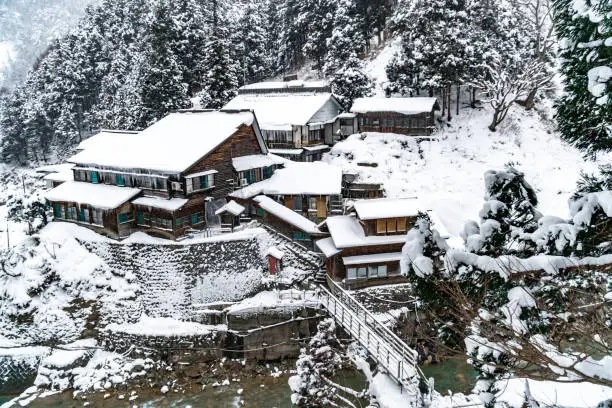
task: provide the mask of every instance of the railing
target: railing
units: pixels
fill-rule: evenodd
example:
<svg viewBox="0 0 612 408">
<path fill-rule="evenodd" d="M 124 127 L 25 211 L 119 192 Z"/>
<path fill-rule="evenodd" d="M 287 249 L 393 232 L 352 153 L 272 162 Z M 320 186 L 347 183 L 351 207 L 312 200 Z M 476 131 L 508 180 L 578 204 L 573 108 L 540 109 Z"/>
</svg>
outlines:
<svg viewBox="0 0 612 408">
<path fill-rule="evenodd" d="M 321 302 L 336 321 L 370 353 L 371 357 L 386 369 L 391 377 L 400 384 L 408 388 L 415 383 L 416 376 L 425 377 L 418 366 L 418 354 L 401 340 L 398 336 L 376 319 L 376 317 L 351 295 L 342 288 L 328 276 L 328 282 L 329 290 L 322 287 Z"/>
</svg>

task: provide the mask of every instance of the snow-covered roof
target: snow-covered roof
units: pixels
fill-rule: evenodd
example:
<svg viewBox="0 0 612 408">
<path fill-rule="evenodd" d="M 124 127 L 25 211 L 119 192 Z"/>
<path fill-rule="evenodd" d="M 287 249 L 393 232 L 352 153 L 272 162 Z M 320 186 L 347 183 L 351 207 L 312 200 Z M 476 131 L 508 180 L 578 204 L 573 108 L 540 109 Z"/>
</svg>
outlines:
<svg viewBox="0 0 612 408">
<path fill-rule="evenodd" d="M 342 251 L 335 247 L 332 237 L 328 237 L 323 239 L 315 241 L 316 246 L 320 249 L 327 258 L 329 258 L 341 252 Z"/>
<path fill-rule="evenodd" d="M 299 155 L 303 153 L 303 149 L 269 149 L 270 152 L 274 154 L 293 155 Z"/>
<path fill-rule="evenodd" d="M 261 82 L 250 84 L 245 85 L 239 88 L 240 91 L 271 90 L 280 90 L 306 88 L 324 88 L 329 87 L 329 83 L 326 81 L 313 81 L 295 80 L 290 81 L 271 81 Z"/>
<path fill-rule="evenodd" d="M 215 210 L 215 215 L 219 215 L 226 212 L 230 213 L 235 216 L 239 215 L 245 211 L 245 207 L 239 204 L 232 200 L 230 200 L 230 201 L 216 211 Z"/>
<path fill-rule="evenodd" d="M 290 209 L 266 196 L 258 196 L 253 199 L 259 206 L 259 207 L 280 219 L 301 230 L 310 234 L 316 234 L 320 232 L 315 223 Z"/>
<path fill-rule="evenodd" d="M 134 131 L 112 130 L 102 130 L 98 133 L 93 135 L 88 138 L 81 141 L 77 147 L 77 150 L 94 149 L 103 148 L 104 145 L 109 143 L 117 146 L 118 143 L 122 143 L 129 137 L 138 133 Z"/>
<path fill-rule="evenodd" d="M 74 174 L 71 169 L 66 171 L 54 172 L 48 174 L 43 177 L 44 180 L 47 180 L 56 182 L 60 182 L 73 181 L 74 177 Z"/>
<path fill-rule="evenodd" d="M 232 158 L 232 162 L 233 166 L 236 171 L 241 171 L 259 168 L 270 167 L 270 166 L 283 164 L 287 162 L 287 159 L 282 158 L 273 154 L 258 154 L 256 155 L 250 155 Z"/>
<path fill-rule="evenodd" d="M 330 148 L 330 146 L 325 144 L 320 144 L 322 145 L 310 146 L 304 146 L 303 149 L 309 151 L 316 151 L 325 150 Z"/>
<path fill-rule="evenodd" d="M 402 234 L 398 235 L 378 236 L 366 236 L 364 230 L 356 217 L 350 216 L 334 216 L 326 219 L 326 223 L 336 248 L 343 249 L 353 247 L 379 245 L 387 245 L 404 243 L 406 240 L 406 236 Z"/>
<path fill-rule="evenodd" d="M 72 163 L 122 168 L 147 169 L 167 173 L 179 173 L 187 169 L 233 135 L 241 125 L 253 125 L 255 115 L 251 112 L 193 111 L 183 111 L 170 114 L 147 128 L 140 133 L 124 137 L 120 143 L 102 143 L 94 149 L 88 148 L 69 159 Z M 264 151 L 265 147 L 260 134 L 256 131 Z"/>
<path fill-rule="evenodd" d="M 344 112 L 340 114 L 339 113 L 338 118 L 345 119 L 351 119 L 356 117 L 356 114 L 354 113 L 348 112 Z"/>
<path fill-rule="evenodd" d="M 274 246 L 271 247 L 267 249 L 266 255 L 272 256 L 272 257 L 280 260 L 281 259 L 284 257 L 284 253 Z"/>
<path fill-rule="evenodd" d="M 74 164 L 72 163 L 61 163 L 59 164 L 55 164 L 42 166 L 35 169 L 36 173 L 54 173 L 67 172 L 71 170 L 74 166 Z"/>
<path fill-rule="evenodd" d="M 381 263 L 386 262 L 399 261 L 402 257 L 402 252 L 395 252 L 391 253 L 384 253 L 343 257 L 343 262 L 345 266 L 353 265 L 366 264 Z"/>
<path fill-rule="evenodd" d="M 281 130 L 288 129 L 289 125 L 302 126 L 307 124 L 332 96 L 332 93 L 300 94 L 282 93 L 284 94 L 242 94 L 237 96 L 228 103 L 223 109 L 249 109 L 254 110 L 262 130 Z"/>
<path fill-rule="evenodd" d="M 164 210 L 171 211 L 175 211 L 179 209 L 185 205 L 188 201 L 187 199 L 177 198 L 173 198 L 169 199 L 157 197 L 140 197 L 132 201 L 133 205 L 145 206 Z"/>
<path fill-rule="evenodd" d="M 244 188 L 229 194 L 234 197 L 246 199 L 260 194 L 271 195 L 337 195 L 341 194 L 342 182 L 342 173 L 341 169 L 323 162 L 287 162 L 284 168 L 276 170 L 271 178 L 250 185 Z"/>
<path fill-rule="evenodd" d="M 105 331 L 116 332 L 139 335 L 160 336 L 184 336 L 207 335 L 216 331 L 226 330 L 226 326 L 222 325 L 205 325 L 193 322 L 182 321 L 171 318 L 161 317 L 150 317 L 142 314 L 139 321 L 135 323 L 123 324 L 112 323 L 105 327 Z"/>
<path fill-rule="evenodd" d="M 353 203 L 358 216 L 362 220 L 368 220 L 384 218 L 392 218 L 418 216 L 419 211 L 424 213 L 428 208 L 424 208 L 422 202 L 415 198 L 400 198 L 396 199 L 386 198 L 373 199 L 358 200 Z"/>
<path fill-rule="evenodd" d="M 55 202 L 72 202 L 89 205 L 95 208 L 104 209 L 114 209 L 118 207 L 140 193 L 140 189 L 82 182 L 68 181 L 50 190 L 45 193 L 45 198 L 50 201 Z"/>
<path fill-rule="evenodd" d="M 407 115 L 412 115 L 421 113 L 430 112 L 437 106 L 437 99 L 426 97 L 395 97 L 391 98 L 373 97 L 367 98 L 359 98 L 355 100 L 350 111 L 356 113 L 379 112 L 394 112 Z"/>
</svg>

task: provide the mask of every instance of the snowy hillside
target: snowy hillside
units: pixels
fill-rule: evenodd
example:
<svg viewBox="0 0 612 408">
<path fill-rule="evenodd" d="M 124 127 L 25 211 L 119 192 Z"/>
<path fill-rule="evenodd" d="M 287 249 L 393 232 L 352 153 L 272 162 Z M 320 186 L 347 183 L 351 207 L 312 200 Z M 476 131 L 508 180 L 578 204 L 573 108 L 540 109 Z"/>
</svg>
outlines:
<svg viewBox="0 0 612 408">
<path fill-rule="evenodd" d="M 389 197 L 418 197 L 436 211 L 451 234 L 457 237 L 467 219 L 476 219 L 484 197 L 484 172 L 490 169 L 498 169 L 511 162 L 526 174 L 526 178 L 536 189 L 540 202 L 539 208 L 542 213 L 564 217 L 568 216 L 567 200 L 575 190 L 581 171 L 594 172 L 596 164 L 584 160 L 580 152 L 560 140 L 557 134 L 551 130 L 552 126 L 546 113 L 527 111 L 518 106 L 513 109 L 506 122 L 497 132 L 490 132 L 487 127 L 492 112 L 487 108 L 476 110 L 466 108 L 446 127 L 440 129 L 432 141 L 411 139 L 404 136 L 388 134 L 378 134 L 354 135 L 334 146 L 324 160 L 348 170 L 358 173 L 363 181 L 382 182 Z M 376 167 L 362 165 L 375 163 Z"/>
</svg>

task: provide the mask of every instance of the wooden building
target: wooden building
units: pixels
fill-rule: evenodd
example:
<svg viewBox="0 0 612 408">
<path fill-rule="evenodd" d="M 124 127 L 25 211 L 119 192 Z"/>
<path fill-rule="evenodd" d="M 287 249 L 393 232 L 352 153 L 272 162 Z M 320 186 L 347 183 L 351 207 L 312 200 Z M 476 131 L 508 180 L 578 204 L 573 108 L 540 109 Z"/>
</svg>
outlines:
<svg viewBox="0 0 612 408">
<path fill-rule="evenodd" d="M 271 175 L 282 163 L 282 159 L 269 155 L 254 114 L 250 111 L 185 110 L 170 114 L 140 133 L 127 135 L 120 144 L 117 137 L 110 137 L 108 146 L 96 141 L 95 148 L 86 147 L 68 160 L 73 164 L 74 181 L 62 185 L 48 192 L 47 199 L 56 209 L 56 219 L 75 222 L 91 227 L 112 237 L 124 237 L 136 229 L 175 239 L 191 230 L 220 223 L 215 211 L 226 204 L 225 197 L 239 185 L 246 171 L 260 181 Z M 108 195 L 109 188 L 127 201 L 116 200 L 97 207 L 98 202 L 93 197 Z M 88 213 L 74 217 L 68 208 L 78 207 L 82 204 L 87 205 Z M 233 166 L 236 158 L 240 166 L 238 170 Z M 125 196 L 119 195 L 120 190 L 126 192 Z"/>
<path fill-rule="evenodd" d="M 250 208 L 250 213 L 257 217 L 257 213 L 252 205 L 252 199 L 257 196 L 264 195 L 281 204 L 292 211 L 313 222 L 321 222 L 331 214 L 342 214 L 342 174 L 339 168 L 323 162 L 305 163 L 287 162 L 285 167 L 276 171 L 269 179 L 249 185 L 230 194 L 230 198 Z"/>
<path fill-rule="evenodd" d="M 328 218 L 320 228 L 323 232 L 329 232 L 330 237 L 317 241 L 316 245 L 326 258 L 327 273 L 333 280 L 341 282 L 348 288 L 358 288 L 383 284 L 406 282 L 400 271 L 400 262 L 407 232 L 413 226 L 419 211 L 426 211 L 417 199 L 384 199 L 359 200 L 354 203 L 355 214 Z"/>
<path fill-rule="evenodd" d="M 265 140 L 272 153 L 294 161 L 316 161 L 321 159 L 322 154 L 329 150 L 330 145 L 341 139 L 341 123 L 338 116 L 345 110 L 337 99 L 332 94 L 328 83 L 322 81 L 310 82 L 295 80 L 276 82 L 263 82 L 243 86 L 239 90 L 239 94 L 226 105 L 224 109 L 251 109 L 256 113 Z"/>
<path fill-rule="evenodd" d="M 429 136 L 435 130 L 435 112 L 441 109 L 436 98 L 421 97 L 389 98 L 372 97 L 370 98 L 359 98 L 354 101 L 351 112 L 357 114 L 358 127 L 360 132 L 372 132 L 395 133 L 416 136 Z"/>
</svg>

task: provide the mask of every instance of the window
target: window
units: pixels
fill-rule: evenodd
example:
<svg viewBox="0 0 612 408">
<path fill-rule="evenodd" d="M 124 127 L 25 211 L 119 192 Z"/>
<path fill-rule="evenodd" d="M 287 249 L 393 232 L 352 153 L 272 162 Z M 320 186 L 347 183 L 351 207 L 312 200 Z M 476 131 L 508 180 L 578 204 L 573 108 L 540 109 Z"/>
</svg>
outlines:
<svg viewBox="0 0 612 408">
<path fill-rule="evenodd" d="M 120 213 L 119 216 L 119 223 L 122 224 L 127 223 L 133 221 L 133 213 L 131 212 L 127 212 L 125 213 Z"/>
<path fill-rule="evenodd" d="M 265 168 L 264 169 L 264 179 L 267 179 L 271 177 L 274 171 L 273 167 L 267 167 Z"/>
<path fill-rule="evenodd" d="M 54 210 L 54 214 L 55 218 L 63 218 L 62 212 L 63 208 L 64 207 L 59 204 L 54 204 L 53 206 Z"/>
<path fill-rule="evenodd" d="M 67 206 L 67 218 L 73 220 L 77 220 L 78 216 L 76 209 L 76 207 L 71 206 Z"/>
<path fill-rule="evenodd" d="M 261 217 L 265 216 L 265 210 L 264 210 L 260 208 L 256 208 L 256 215 L 261 216 Z"/>
<path fill-rule="evenodd" d="M 384 127 L 392 127 L 393 125 L 393 119 L 391 118 L 383 118 L 382 121 Z"/>
<path fill-rule="evenodd" d="M 378 118 L 372 120 L 372 125 L 375 126 L 379 126 L 380 123 Z"/>
<path fill-rule="evenodd" d="M 377 234 L 385 234 L 386 232 L 386 220 L 384 219 L 378 219 L 377 222 L 376 230 Z"/>
<path fill-rule="evenodd" d="M 357 269 L 355 268 L 347 268 L 347 279 L 356 279 L 357 275 Z"/>
<path fill-rule="evenodd" d="M 99 177 L 98 172 L 92 171 L 91 174 L 91 182 L 95 184 L 99 183 Z"/>
<path fill-rule="evenodd" d="M 79 208 L 78 211 L 78 221 L 83 222 L 85 222 L 86 221 L 84 211 L 83 209 Z M 87 222 L 89 222 L 89 220 L 87 217 Z"/>
<path fill-rule="evenodd" d="M 378 277 L 386 277 L 387 275 L 387 265 L 379 265 L 378 268 Z"/>
<path fill-rule="evenodd" d="M 148 212 L 138 212 L 137 217 L 137 224 L 139 225 L 150 226 L 151 224 L 151 214 Z"/>
<path fill-rule="evenodd" d="M 123 176 L 121 175 L 117 175 L 116 178 L 116 182 L 118 186 L 125 186 L 125 182 Z"/>
<path fill-rule="evenodd" d="M 179 218 L 175 220 L 175 226 L 178 228 L 182 228 L 184 223 L 184 218 Z"/>
<path fill-rule="evenodd" d="M 404 232 L 407 230 L 406 226 L 407 222 L 406 224 L 407 219 L 405 218 L 397 218 L 397 231 L 400 232 Z"/>
<path fill-rule="evenodd" d="M 83 221 L 89 223 L 91 223 L 90 216 L 90 210 L 87 208 L 82 210 L 83 214 Z"/>
<path fill-rule="evenodd" d="M 308 207 L 309 211 L 316 211 L 317 207 L 317 201 L 316 197 L 309 197 L 308 200 Z"/>
<path fill-rule="evenodd" d="M 92 216 L 93 224 L 99 225 L 103 225 L 103 213 L 101 210 L 93 209 L 92 210 Z"/>
<path fill-rule="evenodd" d="M 211 175 L 206 175 L 198 177 L 188 177 L 186 180 L 186 184 L 187 194 L 202 190 L 214 187 L 214 174 L 209 174 Z"/>
<path fill-rule="evenodd" d="M 358 267 L 357 270 L 357 278 L 367 278 L 367 268 L 365 267 Z"/>
<path fill-rule="evenodd" d="M 158 190 L 166 190 L 167 188 L 166 180 L 161 178 L 154 178 L 153 181 L 153 189 Z"/>
<path fill-rule="evenodd" d="M 378 266 L 368 266 L 368 277 L 370 278 L 374 278 L 378 277 Z"/>
<path fill-rule="evenodd" d="M 293 235 L 293 239 L 299 241 L 305 241 L 310 240 L 310 236 L 306 233 L 304 232 L 294 232 Z"/>
<path fill-rule="evenodd" d="M 294 210 L 297 211 L 302 211 L 303 209 L 303 207 L 302 196 L 295 196 L 294 199 Z"/>
<path fill-rule="evenodd" d="M 396 230 L 396 219 L 394 218 L 390 218 L 392 219 L 387 219 L 386 225 L 387 231 L 388 233 L 395 232 Z"/>
</svg>

